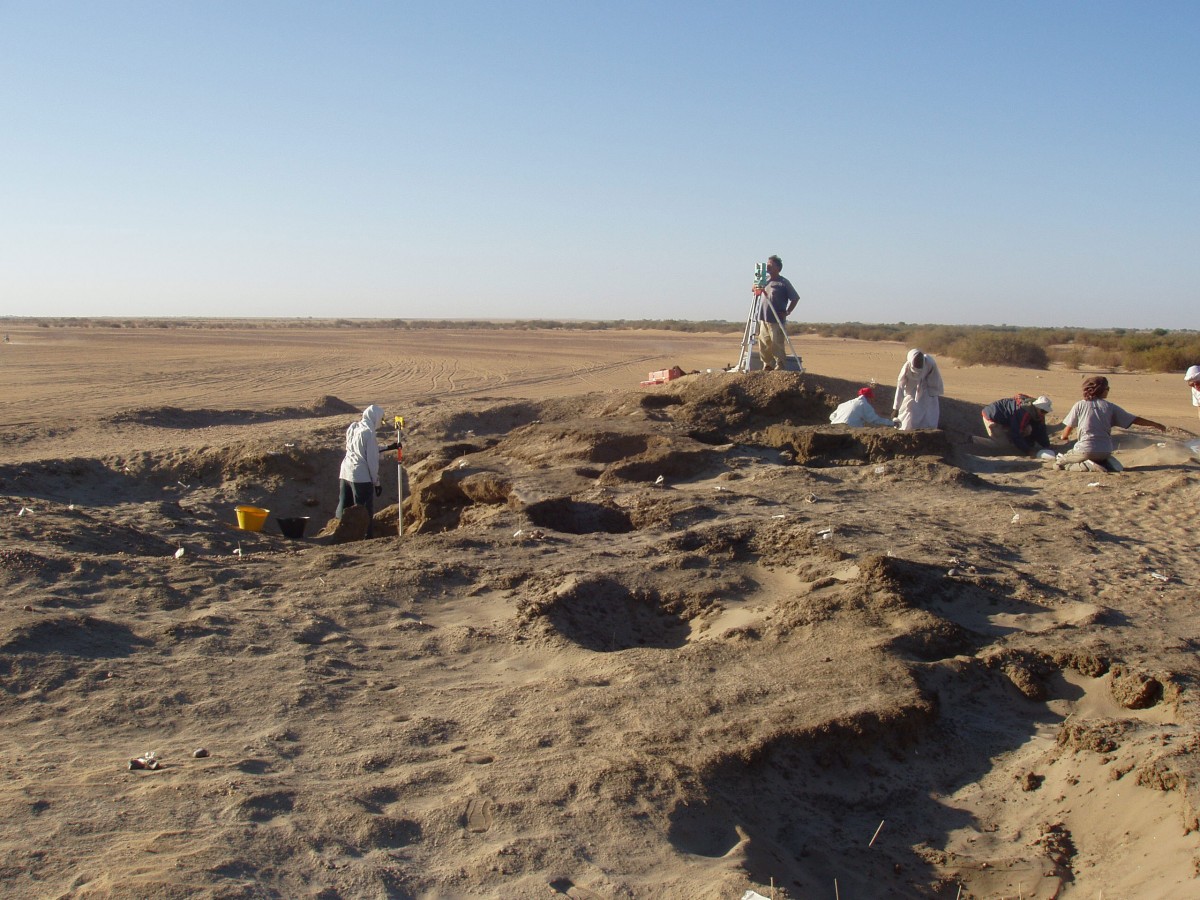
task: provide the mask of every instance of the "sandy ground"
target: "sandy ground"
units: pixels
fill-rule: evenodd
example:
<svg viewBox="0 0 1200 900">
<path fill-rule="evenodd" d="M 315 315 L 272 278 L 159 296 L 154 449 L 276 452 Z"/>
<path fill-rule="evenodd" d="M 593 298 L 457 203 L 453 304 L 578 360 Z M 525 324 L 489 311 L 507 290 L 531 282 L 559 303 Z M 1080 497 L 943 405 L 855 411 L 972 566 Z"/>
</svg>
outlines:
<svg viewBox="0 0 1200 900">
<path fill-rule="evenodd" d="M 978 406 L 1016 391 L 1050 394 L 1060 416 L 1076 397 L 1080 373 L 944 366 L 943 431 L 908 434 L 827 426 L 827 411 L 874 377 L 884 414 L 905 347 L 824 339 L 797 340 L 808 374 L 707 375 L 736 359 L 738 336 L 641 332 L 397 331 L 379 329 L 10 327 L 0 350 L 0 539 L 2 774 L 0 785 L 0 884 L 10 897 L 743 897 L 1173 898 L 1199 893 L 1196 571 L 1190 563 L 1200 472 L 1185 444 L 1198 424 L 1179 376 L 1113 375 L 1113 401 L 1172 427 L 1167 436 L 1137 428 L 1122 439 L 1123 474 L 1062 473 L 1017 456 L 977 453 Z M 385 456 L 374 540 L 351 540 L 355 517 L 331 527 L 343 431 L 370 401 L 406 418 L 404 533 L 397 538 L 395 455 Z M 272 510 L 262 533 L 236 529 L 239 502 Z M 637 382 L 672 363 L 699 374 L 648 390 Z M 309 516 L 305 539 L 282 537 L 278 517 Z M 129 768 L 153 751 L 156 768 Z"/>
</svg>

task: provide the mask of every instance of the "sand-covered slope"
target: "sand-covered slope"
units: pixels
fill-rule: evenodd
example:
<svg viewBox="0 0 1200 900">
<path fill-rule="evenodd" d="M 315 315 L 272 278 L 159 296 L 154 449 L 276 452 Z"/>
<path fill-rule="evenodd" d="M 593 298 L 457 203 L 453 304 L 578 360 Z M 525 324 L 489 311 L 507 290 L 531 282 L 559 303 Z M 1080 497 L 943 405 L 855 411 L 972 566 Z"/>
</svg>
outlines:
<svg viewBox="0 0 1200 900">
<path fill-rule="evenodd" d="M 974 456 L 967 440 L 978 406 L 948 399 L 942 432 L 851 431 L 826 424 L 828 411 L 857 384 L 817 375 L 695 375 L 650 391 L 607 390 L 568 396 L 423 399 L 407 408 L 405 535 L 396 537 L 397 469 L 388 456 L 374 540 L 347 541 L 330 526 L 341 434 L 359 406 L 335 395 L 253 408 L 178 405 L 170 395 L 128 404 L 87 426 L 97 452 L 42 432 L 0 468 L 0 747 L 0 881 L 9 897 L 742 897 L 881 897 L 1182 897 L 1197 891 L 1197 580 L 1191 560 L 1200 471 L 1176 438 L 1126 441 L 1123 475 L 1064 474 L 1012 456 Z M 236 530 L 235 503 L 272 509 L 263 533 Z M 310 516 L 305 540 L 280 536 L 276 516 Z M 154 751 L 158 768 L 130 770 L 129 760 Z"/>
</svg>

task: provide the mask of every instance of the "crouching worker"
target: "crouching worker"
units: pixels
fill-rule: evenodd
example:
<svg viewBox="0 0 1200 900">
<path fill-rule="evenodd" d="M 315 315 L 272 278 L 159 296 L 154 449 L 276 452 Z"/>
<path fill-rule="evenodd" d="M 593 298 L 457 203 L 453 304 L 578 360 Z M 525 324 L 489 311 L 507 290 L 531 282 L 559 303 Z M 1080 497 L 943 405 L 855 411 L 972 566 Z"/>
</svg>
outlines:
<svg viewBox="0 0 1200 900">
<path fill-rule="evenodd" d="M 832 424 L 844 424 L 851 427 L 865 427 L 874 426 L 893 427 L 893 420 L 878 415 L 871 404 L 875 393 L 871 387 L 863 387 L 858 392 L 857 397 L 841 404 L 830 415 L 829 419 Z"/>
<path fill-rule="evenodd" d="M 1041 450 L 1048 450 L 1050 445 L 1046 424 L 1046 414 L 1052 411 L 1052 401 L 1045 395 L 1034 398 L 1020 393 L 1012 398 L 1004 398 L 993 402 L 982 410 L 982 420 L 988 439 L 977 443 L 999 447 L 1006 440 L 1024 454 L 1034 454 Z"/>
<path fill-rule="evenodd" d="M 1083 399 L 1074 405 L 1063 420 L 1062 439 L 1068 440 L 1073 430 L 1078 428 L 1078 437 L 1074 447 L 1070 452 L 1057 456 L 1054 467 L 1073 471 L 1121 471 L 1121 464 L 1110 456 L 1114 450 L 1110 431 L 1114 425 L 1124 428 L 1140 425 L 1165 431 L 1165 425 L 1131 414 L 1108 401 L 1109 385 L 1104 376 L 1091 376 L 1084 380 L 1082 386 Z"/>
<path fill-rule="evenodd" d="M 379 460 L 381 453 L 398 448 L 395 443 L 380 447 L 375 436 L 384 415 L 382 407 L 372 404 L 364 410 L 360 421 L 349 426 L 346 432 L 344 457 L 339 472 L 339 501 L 335 515 L 340 521 L 346 508 L 354 506 L 364 506 L 368 512 L 367 537 L 373 537 L 374 498 L 382 494 L 382 487 L 379 480 Z"/>
</svg>

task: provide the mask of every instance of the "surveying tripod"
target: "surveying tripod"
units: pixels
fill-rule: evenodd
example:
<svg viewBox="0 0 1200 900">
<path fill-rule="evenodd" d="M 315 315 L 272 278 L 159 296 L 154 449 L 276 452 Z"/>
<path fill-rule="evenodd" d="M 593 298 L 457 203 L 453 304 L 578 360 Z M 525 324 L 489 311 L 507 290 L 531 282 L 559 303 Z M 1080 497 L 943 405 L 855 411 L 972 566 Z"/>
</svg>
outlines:
<svg viewBox="0 0 1200 900">
<path fill-rule="evenodd" d="M 774 307 L 766 301 L 766 294 L 754 294 L 751 306 L 743 334 L 738 363 L 735 370 L 743 373 L 762 369 L 762 363 L 757 347 L 757 334 L 758 324 L 764 310 L 780 327 L 783 333 L 788 352 L 783 368 L 788 371 L 804 373 L 801 357 L 795 351 L 783 323 Z M 764 288 L 768 280 L 766 263 L 756 263 L 753 286 Z"/>
</svg>

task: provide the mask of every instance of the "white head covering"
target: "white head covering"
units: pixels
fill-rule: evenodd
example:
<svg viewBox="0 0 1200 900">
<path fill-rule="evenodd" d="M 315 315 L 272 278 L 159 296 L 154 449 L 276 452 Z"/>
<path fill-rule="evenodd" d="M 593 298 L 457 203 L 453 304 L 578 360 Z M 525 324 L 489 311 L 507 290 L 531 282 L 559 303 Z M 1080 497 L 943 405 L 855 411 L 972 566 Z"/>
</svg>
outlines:
<svg viewBox="0 0 1200 900">
<path fill-rule="evenodd" d="M 925 353 L 919 349 L 914 348 L 909 350 L 906 359 L 905 368 L 910 374 L 919 378 L 924 378 L 928 375 L 932 367 L 932 357 Z M 914 366 L 914 362 L 919 355 L 923 358 L 923 365 L 919 369 Z"/>
<path fill-rule="evenodd" d="M 1044 412 L 1048 413 L 1052 411 L 1052 404 L 1050 398 L 1044 395 L 1041 395 L 1034 400 L 1032 404 L 1036 408 L 1040 409 Z"/>
<path fill-rule="evenodd" d="M 383 407 L 373 404 L 364 409 L 360 420 L 351 424 L 346 430 L 345 445 L 346 452 L 339 470 L 339 478 L 354 483 L 370 482 L 378 485 L 378 466 L 380 450 L 376 442 L 375 434 L 383 418 Z"/>
<path fill-rule="evenodd" d="M 1200 365 L 1192 365 L 1187 371 L 1184 377 L 1185 381 L 1190 382 L 1200 380 Z"/>
<path fill-rule="evenodd" d="M 371 432 L 377 431 L 383 418 L 384 412 L 383 408 L 377 405 L 372 404 L 365 409 L 362 415 L 362 421 L 370 428 Z"/>
</svg>

